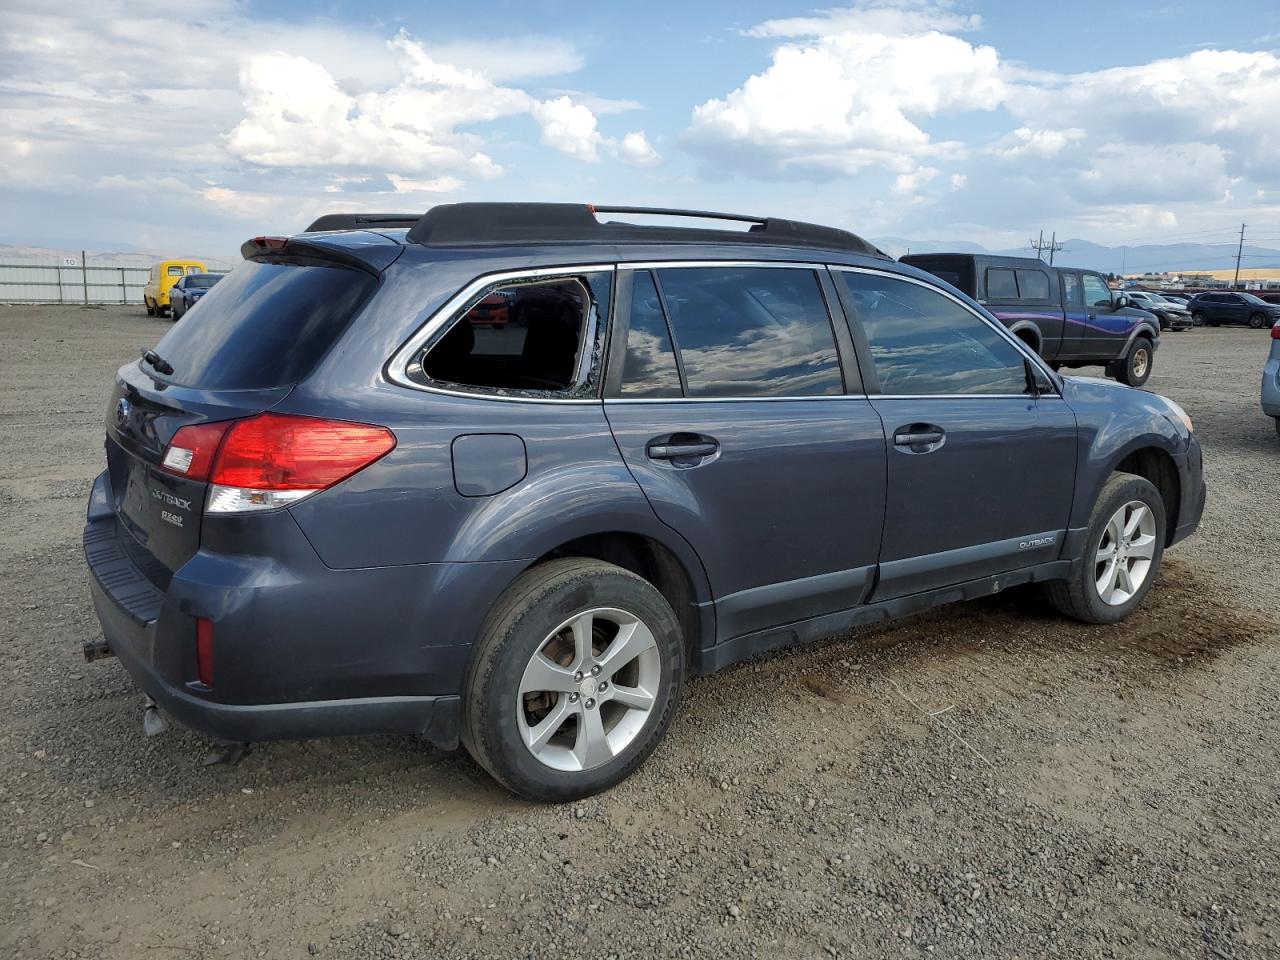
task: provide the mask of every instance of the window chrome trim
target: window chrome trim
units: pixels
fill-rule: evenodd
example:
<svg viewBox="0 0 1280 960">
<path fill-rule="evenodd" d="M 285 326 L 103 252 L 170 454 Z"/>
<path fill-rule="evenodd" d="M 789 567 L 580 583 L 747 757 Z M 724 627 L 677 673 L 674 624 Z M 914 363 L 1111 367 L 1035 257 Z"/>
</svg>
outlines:
<svg viewBox="0 0 1280 960">
<path fill-rule="evenodd" d="M 603 400 L 607 404 L 676 403 L 729 403 L 772 402 L 869 400 L 873 399 L 864 394 L 843 394 L 792 396 L 745 396 L 723 397 L 614 397 Z"/>
<path fill-rule="evenodd" d="M 616 265 L 619 270 L 656 270 L 676 268 L 776 268 L 807 269 L 817 271 L 826 270 L 828 265 L 804 261 L 707 260 L 686 260 L 622 262 Z"/>
<path fill-rule="evenodd" d="M 382 372 L 384 379 L 397 385 L 420 391 L 476 399 L 525 403 L 594 404 L 600 402 L 600 398 L 530 397 L 483 393 L 428 385 L 409 378 L 407 368 L 430 339 L 482 290 L 490 286 L 516 280 L 576 277 L 584 273 L 617 272 L 617 264 L 588 264 L 579 266 L 552 266 L 495 272 L 475 278 L 430 315 L 385 364 Z"/>
<path fill-rule="evenodd" d="M 389 382 L 418 391 L 470 399 L 537 404 L 601 404 L 601 398 L 533 397 L 483 393 L 423 384 L 409 378 L 405 370 L 432 336 L 480 291 L 489 286 L 515 280 L 575 277 L 585 273 L 655 270 L 677 268 L 780 268 L 841 271 L 872 274 L 917 285 L 948 298 L 996 331 L 1022 355 L 1032 360 L 1058 388 L 1058 393 L 1035 396 L 1028 394 L 835 394 L 831 395 L 736 397 L 605 398 L 602 402 L 611 404 L 763 402 L 898 399 L 924 400 L 1003 399 L 1062 399 L 1060 379 L 1043 360 L 998 321 L 994 322 L 954 295 L 930 283 L 893 271 L 841 264 L 826 264 L 807 261 L 705 260 L 645 261 L 529 268 L 485 274 L 471 281 L 427 318 L 384 366 L 383 377 Z"/>
<path fill-rule="evenodd" d="M 886 277 L 919 286 L 945 297 L 951 300 L 994 330 L 1013 346 L 1015 350 L 1030 360 L 1046 374 L 1057 389 L 1053 395 L 1011 394 L 910 395 L 881 393 L 877 395 L 887 398 L 912 398 L 1003 397 L 1016 396 L 1024 398 L 1052 396 L 1061 399 L 1061 379 L 1037 353 L 1030 351 L 1026 344 L 999 321 L 993 321 L 953 294 L 926 281 L 891 271 L 867 267 L 833 264 L 830 269 L 838 271 L 869 274 Z"/>
</svg>

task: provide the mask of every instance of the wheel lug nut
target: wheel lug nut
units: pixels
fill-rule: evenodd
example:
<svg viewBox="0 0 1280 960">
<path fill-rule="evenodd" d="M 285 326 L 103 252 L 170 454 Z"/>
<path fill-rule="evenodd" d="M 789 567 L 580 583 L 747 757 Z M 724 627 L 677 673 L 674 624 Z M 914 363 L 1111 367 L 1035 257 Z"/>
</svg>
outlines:
<svg viewBox="0 0 1280 960">
<path fill-rule="evenodd" d="M 597 664 L 592 666 L 591 671 L 592 676 L 600 674 L 601 667 Z"/>
<path fill-rule="evenodd" d="M 577 671 L 574 675 L 574 680 L 579 683 L 584 679 L 584 675 L 581 671 Z"/>
<path fill-rule="evenodd" d="M 570 703 L 576 703 L 579 699 L 579 693 L 570 693 L 568 698 Z"/>
<path fill-rule="evenodd" d="M 601 681 L 598 685 L 598 690 L 603 691 L 607 689 L 608 685 L 607 681 Z"/>
<path fill-rule="evenodd" d="M 595 706 L 595 699 L 588 698 L 585 703 L 586 708 L 591 709 Z"/>
</svg>

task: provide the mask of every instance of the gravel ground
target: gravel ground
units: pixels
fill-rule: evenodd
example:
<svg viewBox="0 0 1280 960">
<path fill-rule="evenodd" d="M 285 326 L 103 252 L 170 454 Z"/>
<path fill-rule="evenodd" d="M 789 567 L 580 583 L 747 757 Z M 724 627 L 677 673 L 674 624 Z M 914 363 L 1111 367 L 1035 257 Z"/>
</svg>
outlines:
<svg viewBox="0 0 1280 960">
<path fill-rule="evenodd" d="M 141 734 L 141 698 L 116 662 L 84 664 L 79 646 L 96 632 L 78 543 L 86 493 L 102 462 L 101 422 L 112 371 L 167 328 L 136 309 L 0 308 L 0 836 L 0 956 L 113 958 L 695 956 L 1248 958 L 1280 956 L 1280 759 L 1279 513 L 1264 506 L 1277 489 L 1280 442 L 1258 408 L 1257 385 L 1268 340 L 1252 330 L 1208 329 L 1166 336 L 1150 386 L 1186 406 L 1205 445 L 1210 497 L 1200 534 L 1168 554 L 1163 576 L 1140 613 L 1118 627 L 1085 627 L 1048 616 L 1033 593 L 1016 591 L 776 657 L 694 683 L 665 743 L 642 771 L 609 794 L 562 808 L 521 803 L 499 789 L 464 756 L 438 753 L 405 738 L 377 738 L 260 745 L 237 767 L 201 765 L 209 744 L 182 729 L 148 741 Z"/>
</svg>

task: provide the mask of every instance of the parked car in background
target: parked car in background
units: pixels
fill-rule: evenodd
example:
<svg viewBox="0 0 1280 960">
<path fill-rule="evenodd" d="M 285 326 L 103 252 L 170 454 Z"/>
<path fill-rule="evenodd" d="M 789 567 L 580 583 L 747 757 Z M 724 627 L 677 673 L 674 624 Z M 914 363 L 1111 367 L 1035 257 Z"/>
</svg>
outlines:
<svg viewBox="0 0 1280 960">
<path fill-rule="evenodd" d="M 170 289 L 169 293 L 172 318 L 176 321 L 188 312 L 221 278 L 222 274 L 192 273 L 178 280 Z"/>
<path fill-rule="evenodd" d="M 1261 390 L 1261 404 L 1264 414 L 1273 418 L 1277 434 L 1280 435 L 1280 320 L 1272 324 L 1270 352 L 1263 371 Z"/>
<path fill-rule="evenodd" d="M 1225 324 L 1245 324 L 1254 329 L 1265 329 L 1280 318 L 1280 305 L 1270 303 L 1250 293 L 1238 292 L 1207 292 L 1196 295 L 1188 306 L 1196 325 L 1219 326 Z"/>
<path fill-rule="evenodd" d="M 207 269 L 202 262 L 195 260 L 166 260 L 153 265 L 143 292 L 147 316 L 162 316 L 170 307 L 170 289 L 186 275 L 207 273 Z"/>
<path fill-rule="evenodd" d="M 1166 292 L 1161 291 L 1160 295 L 1167 300 L 1184 305 L 1188 303 L 1191 298 L 1189 295 Z"/>
<path fill-rule="evenodd" d="M 1280 293 L 1258 293 L 1259 298 L 1268 303 L 1275 304 L 1280 304 Z"/>
<path fill-rule="evenodd" d="M 749 221 L 750 232 L 609 222 L 610 208 L 571 204 L 454 204 L 435 207 L 407 230 L 340 231 L 247 241 L 243 262 L 204 298 L 197 323 L 176 323 L 151 351 L 119 369 L 105 425 L 106 468 L 93 483 L 83 540 L 106 647 L 167 713 L 226 742 L 361 733 L 415 734 L 450 750 L 460 743 L 503 784 L 522 795 L 560 802 L 606 789 L 637 770 L 667 731 L 689 675 L 706 675 L 761 653 L 1024 583 L 1042 583 L 1052 607 L 1086 623 L 1115 623 L 1134 611 L 1158 576 L 1163 551 L 1195 531 L 1205 500 L 1200 447 L 1186 413 L 1168 399 L 1097 379 L 1061 377 L 977 302 L 843 230 L 782 220 L 659 211 L 665 217 Z M 473 307 L 495 292 L 514 302 L 511 324 L 476 332 Z"/>
<path fill-rule="evenodd" d="M 1107 375 L 1137 387 L 1150 377 L 1161 324 L 1154 315 L 1133 306 L 1125 293 L 1111 291 L 1103 275 L 1095 271 L 1050 267 L 1039 259 L 951 253 L 904 256 L 901 261 L 942 279 L 986 307 L 1017 336 L 1055 368 L 1105 364 Z"/>
<path fill-rule="evenodd" d="M 497 328 L 505 327 L 509 321 L 509 309 L 507 297 L 502 293 L 491 293 L 480 300 L 471 311 L 470 323 L 474 326 Z"/>
<path fill-rule="evenodd" d="M 1191 315 L 1184 304 L 1169 299 L 1160 294 L 1138 290 L 1126 290 L 1125 294 L 1133 305 L 1155 315 L 1159 321 L 1162 330 L 1181 331 L 1194 327 Z"/>
</svg>

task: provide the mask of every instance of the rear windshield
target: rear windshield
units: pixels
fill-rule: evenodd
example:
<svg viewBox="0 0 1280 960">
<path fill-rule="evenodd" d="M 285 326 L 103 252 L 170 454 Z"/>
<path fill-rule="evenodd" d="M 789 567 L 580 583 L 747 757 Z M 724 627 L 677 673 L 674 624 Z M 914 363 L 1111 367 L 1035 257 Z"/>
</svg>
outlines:
<svg viewBox="0 0 1280 960">
<path fill-rule="evenodd" d="M 221 278 L 216 275 L 193 275 L 187 278 L 187 288 L 207 288 L 212 286 Z"/>
<path fill-rule="evenodd" d="M 247 261 L 219 280 L 202 299 L 199 311 L 185 315 L 157 344 L 154 351 L 175 369 L 168 379 L 180 384 L 205 389 L 255 389 L 290 385 L 304 377 L 357 313 L 376 286 L 376 278 L 364 272 L 346 267 L 285 264 Z"/>
</svg>

